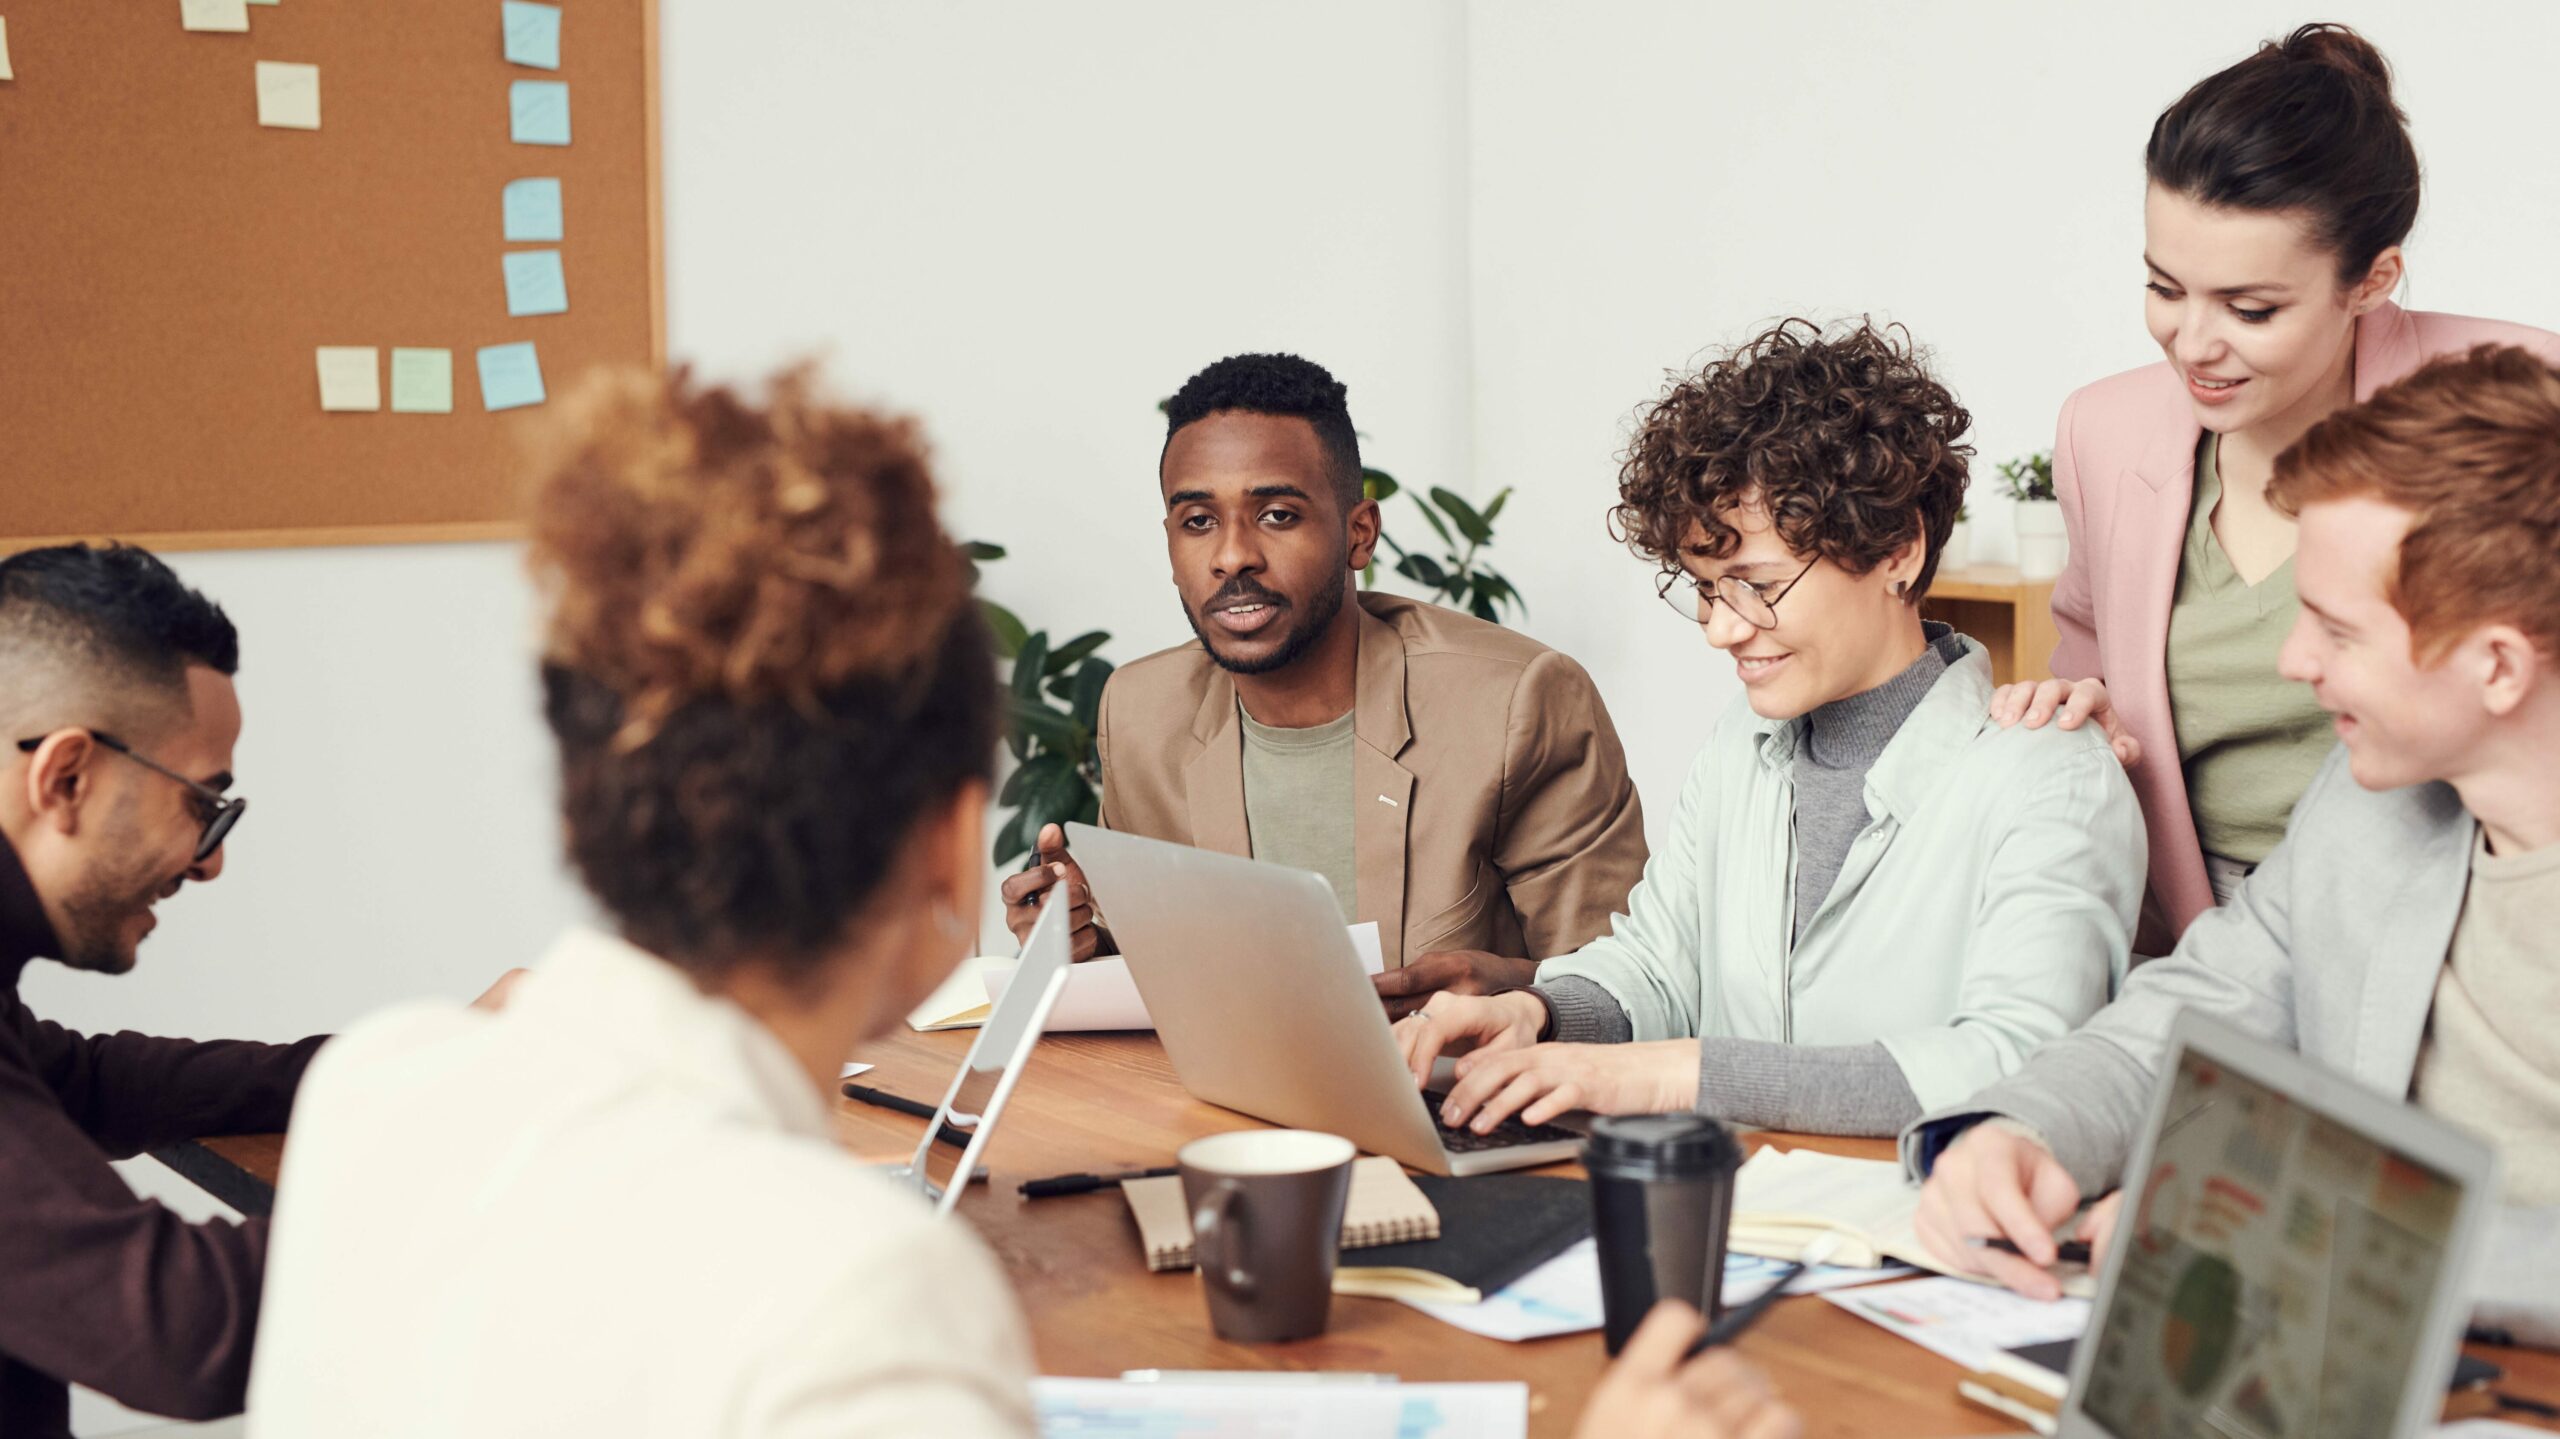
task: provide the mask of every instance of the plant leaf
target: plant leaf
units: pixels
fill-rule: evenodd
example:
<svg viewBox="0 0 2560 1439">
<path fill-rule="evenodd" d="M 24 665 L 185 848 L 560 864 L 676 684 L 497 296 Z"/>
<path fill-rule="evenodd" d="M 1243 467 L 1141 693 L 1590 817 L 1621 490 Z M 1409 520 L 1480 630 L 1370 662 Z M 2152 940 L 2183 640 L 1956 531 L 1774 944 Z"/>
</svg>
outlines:
<svg viewBox="0 0 2560 1439">
<path fill-rule="evenodd" d="M 1396 566 L 1397 573 L 1410 580 L 1438 589 L 1447 583 L 1447 575 L 1443 568 L 1429 556 L 1421 554 L 1408 554 Z"/>
<path fill-rule="evenodd" d="M 1006 607 L 982 598 L 978 601 L 982 616 L 991 634 L 995 654 L 999 659 L 1012 660 L 1018 655 L 1028 633 L 1022 621 Z"/>
<path fill-rule="evenodd" d="M 1054 676 L 1070 670 L 1079 662 L 1096 651 L 1111 638 L 1107 632 L 1091 631 L 1079 636 L 1051 652 L 1044 666 L 1044 673 Z"/>
<path fill-rule="evenodd" d="M 1468 609 L 1477 617 L 1493 623 L 1500 623 L 1500 617 L 1489 599 L 1479 592 L 1469 600 Z"/>
<path fill-rule="evenodd" d="M 1462 497 L 1444 488 L 1434 487 L 1430 492 L 1431 498 L 1449 517 L 1469 540 L 1477 544 L 1489 543 L 1492 538 L 1492 530 L 1483 516 Z"/>
<path fill-rule="evenodd" d="M 1082 777 L 1071 765 L 1060 769 L 1046 771 L 1027 787 L 1017 816 L 1023 835 L 1036 837 L 1044 825 L 1065 822 L 1079 813 L 1088 789 Z"/>
<path fill-rule="evenodd" d="M 1370 500 L 1384 502 L 1398 493 L 1400 489 L 1398 482 L 1386 472 L 1373 468 L 1363 468 L 1362 479 L 1364 495 Z"/>
<path fill-rule="evenodd" d="M 1063 768 L 1073 768 L 1073 757 L 1053 751 L 1044 751 L 1020 765 L 1008 779 L 998 798 L 999 805 L 1018 806 L 1023 798 L 1044 774 Z"/>
<path fill-rule="evenodd" d="M 1103 691 L 1115 669 L 1109 661 L 1091 657 L 1076 673 L 1070 703 L 1072 714 L 1079 727 L 1089 733 L 1095 730 Z"/>
<path fill-rule="evenodd" d="M 1483 511 L 1483 518 L 1489 527 L 1497 518 L 1513 492 L 1512 487 L 1505 486 Z"/>
<path fill-rule="evenodd" d="M 1452 549 L 1456 548 L 1456 541 L 1450 529 L 1428 502 L 1417 496 L 1416 505 L 1421 514 L 1439 536 L 1443 544 Z"/>
<path fill-rule="evenodd" d="M 1042 700 L 1015 695 L 1009 702 L 1009 711 L 1015 732 L 1025 736 L 1045 749 L 1063 751 L 1072 756 L 1079 756 L 1090 741 L 1090 734 L 1077 724 L 1072 716 L 1052 709 Z"/>
<path fill-rule="evenodd" d="M 974 562 L 983 562 L 1004 559 L 1008 553 L 1003 547 L 989 542 L 973 540 L 962 543 L 960 547 L 963 556 Z"/>
<path fill-rule="evenodd" d="M 1017 811 L 1006 819 L 998 828 L 991 847 L 991 863 L 999 869 L 1010 869 L 1027 856 L 1031 848 L 1030 844 L 1021 837 L 1021 814 Z"/>
<path fill-rule="evenodd" d="M 1019 648 L 1011 678 L 1011 690 L 1020 699 L 1036 704 L 1039 684 L 1045 673 L 1049 642 L 1045 630 L 1030 634 Z"/>
</svg>

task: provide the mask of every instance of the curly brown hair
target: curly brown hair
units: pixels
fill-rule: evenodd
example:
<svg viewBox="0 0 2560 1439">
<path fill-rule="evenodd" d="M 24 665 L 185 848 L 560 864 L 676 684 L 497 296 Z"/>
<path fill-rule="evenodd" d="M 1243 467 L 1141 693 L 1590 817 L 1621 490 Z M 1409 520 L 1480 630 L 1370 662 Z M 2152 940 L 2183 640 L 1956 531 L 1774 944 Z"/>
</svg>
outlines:
<svg viewBox="0 0 2560 1439">
<path fill-rule="evenodd" d="M 806 366 L 779 375 L 762 405 L 679 372 L 600 374 L 564 408 L 533 504 L 529 563 L 548 602 L 542 645 L 545 712 L 559 745 L 569 854 L 588 886 L 636 943 L 686 968 L 712 974 L 750 960 L 803 973 L 837 946 L 929 806 L 990 775 L 999 716 L 993 669 L 962 556 L 940 528 L 924 446 L 911 422 L 824 403 Z"/>
<path fill-rule="evenodd" d="M 1907 599 L 1916 604 L 1927 591 L 1965 493 L 1972 447 L 1961 442 L 1971 419 L 1899 324 L 1881 328 L 1864 319 L 1833 334 L 1811 320 L 1791 317 L 1668 387 L 1642 414 L 1619 473 L 1620 502 L 1611 512 L 1612 535 L 1661 567 L 1665 590 L 1679 577 L 1693 525 L 1704 532 L 1704 557 L 1732 555 L 1741 536 L 1726 518 L 1736 505 L 1755 499 L 1765 507 L 1781 540 L 1800 556 L 1825 558 L 1854 574 L 1867 574 L 1918 535 L 1926 535 L 1925 560 Z"/>
</svg>

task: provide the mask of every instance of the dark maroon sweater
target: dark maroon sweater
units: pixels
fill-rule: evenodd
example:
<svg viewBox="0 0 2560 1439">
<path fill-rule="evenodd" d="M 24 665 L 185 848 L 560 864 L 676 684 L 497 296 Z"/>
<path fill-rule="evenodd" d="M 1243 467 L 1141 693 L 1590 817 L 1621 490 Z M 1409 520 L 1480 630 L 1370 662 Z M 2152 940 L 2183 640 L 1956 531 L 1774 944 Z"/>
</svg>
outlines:
<svg viewBox="0 0 2560 1439">
<path fill-rule="evenodd" d="M 28 960 L 57 954 L 55 935 L 13 850 L 0 839 L 0 1113 L 0 1437 L 48 1439 L 68 1434 L 68 1382 L 85 1384 L 137 1409 L 183 1419 L 209 1419 L 239 1412 L 244 1401 L 266 1243 L 266 1222 L 192 1224 L 133 1194 L 108 1161 L 188 1138 L 283 1130 L 295 1088 L 321 1039 L 280 1046 L 242 1042 L 201 1043 L 124 1033 L 89 1038 L 33 1016 L 17 996 L 17 982 Z"/>
</svg>

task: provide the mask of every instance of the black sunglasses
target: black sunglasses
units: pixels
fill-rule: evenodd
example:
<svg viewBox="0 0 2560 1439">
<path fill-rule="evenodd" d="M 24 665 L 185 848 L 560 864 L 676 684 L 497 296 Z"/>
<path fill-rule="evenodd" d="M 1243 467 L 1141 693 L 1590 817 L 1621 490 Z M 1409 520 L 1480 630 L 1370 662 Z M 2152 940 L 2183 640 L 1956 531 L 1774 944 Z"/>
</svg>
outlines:
<svg viewBox="0 0 2560 1439">
<path fill-rule="evenodd" d="M 203 830 L 194 854 L 194 861 L 201 864 L 220 848 L 247 808 L 246 798 L 228 796 L 140 754 L 116 737 L 102 731 L 88 730 L 91 737 L 101 745 L 187 788 L 204 808 Z M 18 740 L 18 750 L 32 754 L 49 735 Z"/>
</svg>

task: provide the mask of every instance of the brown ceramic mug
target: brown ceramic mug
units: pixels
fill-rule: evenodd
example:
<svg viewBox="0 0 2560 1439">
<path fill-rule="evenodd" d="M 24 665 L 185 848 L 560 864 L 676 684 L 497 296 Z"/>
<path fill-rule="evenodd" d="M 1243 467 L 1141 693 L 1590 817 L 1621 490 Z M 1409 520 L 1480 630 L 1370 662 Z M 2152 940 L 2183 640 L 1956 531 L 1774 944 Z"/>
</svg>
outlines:
<svg viewBox="0 0 2560 1439">
<path fill-rule="evenodd" d="M 1194 1249 L 1215 1334 L 1240 1342 L 1276 1342 L 1314 1337 L 1325 1329 L 1355 1146 L 1342 1137 L 1308 1131 L 1259 1129 L 1218 1135 L 1188 1143 L 1176 1156 L 1194 1235 Z"/>
</svg>

